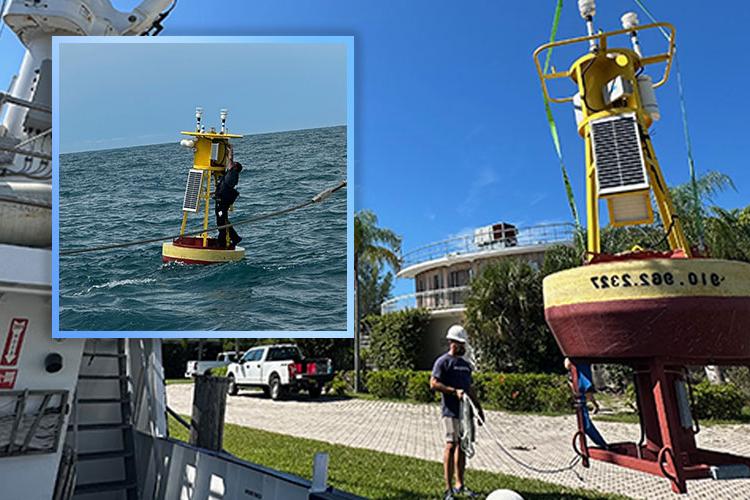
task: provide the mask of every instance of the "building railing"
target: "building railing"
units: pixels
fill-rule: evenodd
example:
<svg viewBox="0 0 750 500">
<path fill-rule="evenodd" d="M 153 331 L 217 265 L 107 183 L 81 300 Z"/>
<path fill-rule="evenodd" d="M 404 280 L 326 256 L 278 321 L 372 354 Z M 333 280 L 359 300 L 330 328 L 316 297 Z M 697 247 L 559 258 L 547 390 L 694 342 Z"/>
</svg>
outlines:
<svg viewBox="0 0 750 500">
<path fill-rule="evenodd" d="M 490 226 L 472 234 L 450 238 L 445 240 L 433 243 L 402 254 L 401 259 L 402 269 L 418 263 L 443 257 L 482 252 L 494 251 L 503 248 L 531 246 L 573 242 L 575 225 L 568 223 L 557 223 L 532 226 L 525 228 L 517 228 L 507 225 L 499 230 Z"/>
<path fill-rule="evenodd" d="M 470 287 L 468 286 L 455 287 L 419 292 L 397 296 L 383 302 L 381 306 L 381 314 L 416 308 L 423 308 L 432 311 L 436 311 L 463 307 Z"/>
</svg>

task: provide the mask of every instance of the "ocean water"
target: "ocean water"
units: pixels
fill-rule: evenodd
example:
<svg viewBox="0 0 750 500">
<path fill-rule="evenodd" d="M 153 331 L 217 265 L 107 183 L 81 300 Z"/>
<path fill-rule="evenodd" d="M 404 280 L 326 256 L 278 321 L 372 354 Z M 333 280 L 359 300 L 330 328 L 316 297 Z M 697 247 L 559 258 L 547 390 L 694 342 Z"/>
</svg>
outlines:
<svg viewBox="0 0 750 500">
<path fill-rule="evenodd" d="M 346 187 L 319 204 L 277 217 L 237 228 L 247 255 L 242 262 L 208 265 L 162 264 L 160 243 L 60 257 L 60 330 L 346 330 Z M 180 146 L 178 133 L 174 143 L 60 155 L 60 249 L 64 250 L 178 234 L 187 173 L 192 164 L 192 151 Z M 233 140 L 235 159 L 244 165 L 237 188 L 240 193 L 229 221 L 237 221 L 300 203 L 346 178 L 346 126 L 248 136 Z M 201 228 L 202 216 L 190 214 L 187 228 Z M 212 203 L 210 213 L 210 226 L 216 226 Z"/>
</svg>

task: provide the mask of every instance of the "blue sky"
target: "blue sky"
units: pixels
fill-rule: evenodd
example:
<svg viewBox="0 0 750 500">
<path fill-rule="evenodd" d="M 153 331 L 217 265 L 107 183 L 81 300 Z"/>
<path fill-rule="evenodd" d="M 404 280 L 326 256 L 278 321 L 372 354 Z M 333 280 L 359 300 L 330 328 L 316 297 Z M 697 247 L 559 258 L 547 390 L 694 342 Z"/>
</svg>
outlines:
<svg viewBox="0 0 750 500">
<path fill-rule="evenodd" d="M 548 39 L 555 0 L 525 2 L 429 0 L 390 1 L 374 0 L 230 0 L 208 4 L 196 0 L 181 0 L 165 25 L 164 35 L 355 35 L 355 190 L 357 207 L 374 209 L 382 224 L 403 235 L 406 250 L 479 226 L 502 220 L 522 225 L 571 220 L 543 108 L 540 88 L 531 57 L 533 49 Z M 736 207 L 750 204 L 750 172 L 745 154 L 748 102 L 742 95 L 750 73 L 741 45 L 750 15 L 750 4 L 740 0 L 723 1 L 719 10 L 708 8 L 706 2 L 645 1 L 660 19 L 676 24 L 697 171 L 717 169 L 733 177 L 738 192 L 726 192 L 716 200 L 721 206 Z M 669 183 L 681 183 L 689 180 L 675 78 L 657 92 L 663 119 L 652 129 L 654 144 Z M 583 200 L 583 148 L 575 130 L 572 110 L 564 104 L 553 107 L 580 211 Z M 633 0 L 598 1 L 597 28 L 618 29 L 621 14 L 634 9 L 645 20 Z M 12 34 L 7 29 L 0 39 L 0 78 L 9 79 L 22 55 Z M 558 37 L 581 36 L 585 31 L 574 0 L 565 0 Z M 643 41 L 646 52 L 655 51 L 658 37 Z M 559 70 L 568 66 L 565 53 L 554 61 Z M 397 292 L 413 290 L 411 282 L 398 284 Z M 115 2 L 121 8 L 138 2 Z"/>
<path fill-rule="evenodd" d="M 285 130 L 304 129 L 346 124 L 346 45 L 342 43 L 321 44 L 245 43 L 198 43 L 69 43 L 60 45 L 60 151 L 65 152 L 104 149 L 165 142 L 177 139 L 179 130 L 193 130 L 195 106 L 204 107 L 203 124 L 220 127 L 219 110 L 226 107 L 229 111 L 228 126 L 230 131 L 249 134 Z M 143 41 L 143 37 L 129 37 L 125 40 Z"/>
</svg>

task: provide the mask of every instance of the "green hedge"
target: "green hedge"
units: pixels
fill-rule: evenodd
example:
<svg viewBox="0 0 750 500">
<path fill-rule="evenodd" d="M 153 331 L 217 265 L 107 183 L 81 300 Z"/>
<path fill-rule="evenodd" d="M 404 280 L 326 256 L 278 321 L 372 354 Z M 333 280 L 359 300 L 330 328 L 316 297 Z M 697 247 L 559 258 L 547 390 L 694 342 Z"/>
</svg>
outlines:
<svg viewBox="0 0 750 500">
<path fill-rule="evenodd" d="M 365 321 L 370 333 L 370 347 L 368 352 L 373 364 L 381 370 L 413 370 L 417 365 L 422 344 L 427 333 L 427 327 L 431 313 L 422 309 L 411 309 L 403 311 L 384 314 L 379 316 L 373 315 L 368 316 Z"/>
<path fill-rule="evenodd" d="M 564 376 L 537 374 L 513 374 L 479 373 L 474 375 L 474 383 L 477 395 L 481 402 L 492 407 L 506 410 L 538 412 L 543 411 L 560 412 L 571 411 L 571 392 Z M 396 370 L 381 370 L 370 373 L 366 380 L 369 393 L 379 398 L 406 399 L 427 402 L 439 399 L 439 394 L 434 394 L 429 388 L 430 372 L 424 371 Z"/>
<path fill-rule="evenodd" d="M 697 419 L 738 419 L 743 417 L 743 407 L 745 403 L 745 399 L 741 390 L 735 385 L 730 383 L 719 385 L 712 384 L 707 381 L 703 381 L 693 386 L 693 395 L 694 403 L 693 410 Z"/>
</svg>

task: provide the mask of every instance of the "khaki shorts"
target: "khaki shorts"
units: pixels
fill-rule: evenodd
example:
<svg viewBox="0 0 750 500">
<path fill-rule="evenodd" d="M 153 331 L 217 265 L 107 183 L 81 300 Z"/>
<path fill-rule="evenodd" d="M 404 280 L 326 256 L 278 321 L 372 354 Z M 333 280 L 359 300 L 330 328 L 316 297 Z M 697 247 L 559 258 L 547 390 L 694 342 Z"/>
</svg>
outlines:
<svg viewBox="0 0 750 500">
<path fill-rule="evenodd" d="M 448 443 L 456 443 L 460 441 L 460 426 L 459 419 L 450 417 L 445 417 L 445 415 L 442 419 L 444 427 L 445 433 L 445 441 Z"/>
</svg>

